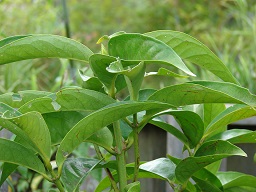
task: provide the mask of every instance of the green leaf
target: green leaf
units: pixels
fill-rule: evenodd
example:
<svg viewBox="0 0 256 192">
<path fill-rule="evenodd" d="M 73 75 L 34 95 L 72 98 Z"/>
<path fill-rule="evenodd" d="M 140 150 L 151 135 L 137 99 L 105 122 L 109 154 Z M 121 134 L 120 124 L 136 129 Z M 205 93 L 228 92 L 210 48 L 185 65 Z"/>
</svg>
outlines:
<svg viewBox="0 0 256 192">
<path fill-rule="evenodd" d="M 0 118 L 0 125 L 17 135 L 17 136 L 23 138 L 21 139 L 27 142 L 25 143 L 29 143 L 32 148 L 42 156 L 40 157 L 50 160 L 51 144 L 51 140 L 49 131 L 47 126 L 40 113 L 36 112 L 31 112 L 22 115 L 11 118 Z"/>
<path fill-rule="evenodd" d="M 256 115 L 256 111 L 254 108 L 244 105 L 235 105 L 233 106 L 228 108 L 217 116 L 208 126 L 206 129 L 206 131 L 204 137 L 207 138 L 224 131 L 226 131 L 221 129 L 222 127 L 227 125 L 233 122 L 235 122 L 239 120 L 254 116 Z"/>
<path fill-rule="evenodd" d="M 124 70 L 120 61 L 116 61 L 116 62 L 111 63 L 109 67 L 106 69 L 111 73 L 115 73 L 125 75 L 127 85 L 130 95 L 133 99 L 133 100 L 137 100 L 138 98 L 139 91 L 141 87 L 142 82 L 144 77 L 145 71 L 145 67 L 144 62 L 141 62 L 137 65 L 135 67 Z"/>
<path fill-rule="evenodd" d="M 211 183 L 211 182 L 196 178 L 194 178 L 194 180 L 199 188 L 200 188 L 200 191 L 207 192 L 222 192 L 222 190 L 221 190 L 217 187 Z"/>
<path fill-rule="evenodd" d="M 157 119 L 153 119 L 149 121 L 149 123 L 154 125 L 168 132 L 173 135 L 177 138 L 183 143 L 188 146 L 188 139 L 183 133 L 173 126 L 168 123 L 166 123 L 161 121 L 155 120 Z"/>
<path fill-rule="evenodd" d="M 137 192 L 141 191 L 140 188 L 140 182 L 138 181 L 131 183 L 126 186 L 124 190 L 126 191 L 124 192 Z"/>
<path fill-rule="evenodd" d="M 46 174 L 44 166 L 40 159 L 35 155 L 34 151 L 30 150 L 19 144 L 15 142 L 0 138 L 0 146 L 1 150 L 0 157 L 0 161 L 5 162 L 11 163 L 19 165 L 24 166 L 41 174 L 44 175 Z"/>
<path fill-rule="evenodd" d="M 223 190 L 223 188 L 222 184 L 218 178 L 217 179 L 216 175 L 204 168 L 193 174 L 192 179 L 198 184 L 200 188 L 205 190 L 209 192 L 214 191 L 219 191 Z"/>
<path fill-rule="evenodd" d="M 168 114 L 173 116 L 179 124 L 182 130 L 188 141 L 190 147 L 193 148 L 199 143 L 204 133 L 204 124 L 200 116 L 195 113 L 191 111 L 185 111 L 172 110 L 164 112 L 164 114 Z"/>
<path fill-rule="evenodd" d="M 243 187 L 234 187 L 226 189 L 224 192 L 255 192 L 256 188 L 254 187 L 247 187 L 241 186 Z"/>
<path fill-rule="evenodd" d="M 156 38 L 157 39 L 165 43 L 169 46 L 183 59 L 198 65 L 203 68 L 207 69 L 220 78 L 225 81 L 231 82 L 236 84 L 240 84 L 238 82 L 234 77 L 229 70 L 217 56 L 207 47 L 199 41 L 196 39 L 184 33 L 176 31 L 167 30 L 163 30 L 161 31 L 155 31 L 147 33 L 145 35 Z"/>
<path fill-rule="evenodd" d="M 9 117 L 13 117 L 21 115 L 21 113 L 15 109 L 4 103 L 0 102 L 0 116 Z"/>
<path fill-rule="evenodd" d="M 27 90 L 25 91 L 20 91 L 17 93 L 8 93 L 0 95 L 0 102 L 2 102 L 8 105 L 9 105 L 14 108 L 18 108 L 25 104 L 26 103 L 34 99 L 46 96 L 51 94 L 50 92 L 40 91 Z"/>
<path fill-rule="evenodd" d="M 101 161 L 102 160 L 95 159 L 75 158 L 76 159 L 70 158 L 68 158 L 64 163 L 62 172 L 61 179 L 67 191 L 72 192 L 79 191 L 79 187 L 86 177 Z"/>
<path fill-rule="evenodd" d="M 179 181 L 183 183 L 187 181 L 194 173 L 200 170 L 204 167 L 212 163 L 229 156 L 237 155 L 242 156 L 246 156 L 246 154 L 239 148 L 226 141 L 223 141 L 220 140 L 216 141 L 212 141 L 204 143 L 197 151 L 194 157 L 189 157 L 182 160 L 177 166 L 177 167 L 175 171 L 176 177 Z"/>
<path fill-rule="evenodd" d="M 3 46 L 8 44 L 12 42 L 23 38 L 26 37 L 31 36 L 29 35 L 18 35 L 16 36 L 12 36 L 5 38 L 0 41 L 0 48 L 3 47 Z"/>
<path fill-rule="evenodd" d="M 37 111 L 41 113 L 47 113 L 59 111 L 84 111 L 91 112 L 95 110 L 97 110 L 109 104 L 116 102 L 115 100 L 104 94 L 91 90 L 84 89 L 78 88 L 69 88 L 61 90 L 55 94 L 46 97 L 33 100 L 27 103 L 20 108 L 19 111 L 23 113 L 30 111 Z"/>
<path fill-rule="evenodd" d="M 225 104 L 219 103 L 206 103 L 208 104 L 203 104 L 203 116 L 205 128 L 207 127 L 214 118 L 226 109 Z M 225 127 L 226 129 L 226 126 Z"/>
<path fill-rule="evenodd" d="M 111 73 L 107 71 L 107 66 L 108 68 L 110 64 L 116 61 L 117 61 L 115 57 L 113 57 L 105 55 L 97 54 L 93 54 L 89 59 L 89 63 L 92 70 L 95 76 L 99 78 L 99 79 L 106 87 L 108 91 L 109 92 L 114 90 L 111 89 L 114 89 L 117 76 L 117 74 Z"/>
<path fill-rule="evenodd" d="M 217 176 L 221 182 L 224 188 L 224 189 L 233 188 L 231 187 L 245 186 L 252 187 L 256 188 L 256 177 L 251 175 L 243 174 L 245 173 L 233 172 L 219 172 L 218 171 Z"/>
<path fill-rule="evenodd" d="M 5 162 L 1 167 L 0 180 L 0 187 L 4 182 L 7 178 L 8 178 L 11 173 L 17 169 L 18 165 L 16 164 L 9 163 Z"/>
<path fill-rule="evenodd" d="M 120 58 L 122 60 L 130 60 L 139 62 L 144 61 L 146 65 L 146 63 L 150 63 L 163 64 L 173 66 L 188 74 L 188 75 L 195 76 L 187 67 L 183 62 L 179 56 L 173 51 L 173 49 L 168 46 L 164 43 L 154 38 L 140 34 L 121 34 L 110 39 L 108 43 L 108 47 L 109 53 L 112 56 Z"/>
<path fill-rule="evenodd" d="M 192 82 L 166 87 L 156 92 L 150 96 L 148 100 L 153 100 L 168 103 L 175 106 L 182 106 L 194 104 L 209 103 L 237 103 L 241 104 L 242 103 L 250 105 L 255 106 L 256 102 L 256 97 L 249 92 L 248 90 L 234 84 L 223 82 L 210 82 L 203 81 L 199 82 Z"/>
<path fill-rule="evenodd" d="M 66 156 L 71 153 L 74 149 L 76 147 L 85 140 L 99 130 L 108 125 L 123 118 L 135 113 L 142 111 L 156 108 L 164 110 L 170 107 L 165 104 L 157 102 L 119 102 L 114 104 L 106 106 L 106 107 L 94 112 L 86 117 L 80 121 L 70 130 L 61 143 L 57 153 L 57 164 L 61 167 L 64 161 Z"/>
<path fill-rule="evenodd" d="M 84 73 L 80 70 L 79 69 L 79 74 L 82 79 L 83 82 L 82 87 L 82 88 L 86 89 L 93 90 L 101 92 L 104 92 L 103 87 L 103 85 L 97 77 L 89 77 L 83 74 Z"/>
<path fill-rule="evenodd" d="M 256 132 L 254 131 L 243 129 L 231 129 L 233 130 L 228 130 L 224 132 L 219 133 L 208 139 L 209 140 L 223 140 L 228 141 L 233 144 L 244 143 L 256 143 Z"/>
<path fill-rule="evenodd" d="M 140 169 L 157 175 L 163 178 L 168 181 L 173 181 L 175 177 L 175 170 L 176 166 L 170 159 L 166 158 L 159 158 L 154 160 L 153 160 L 140 165 Z"/>
<path fill-rule="evenodd" d="M 63 58 L 77 60 L 87 62 L 89 61 L 89 57 L 94 53 L 91 50 L 82 44 L 71 39 L 65 37 L 54 35 L 48 35 L 42 34 L 40 35 L 34 35 L 25 37 L 7 44 L 4 46 L 0 47 L 0 64 L 5 64 L 13 62 L 18 61 L 37 58 Z"/>
<path fill-rule="evenodd" d="M 148 76 L 153 76 L 151 75 L 164 76 L 174 77 L 181 78 L 187 78 L 188 76 L 181 75 L 173 72 L 165 68 L 162 68 L 162 67 L 156 72 L 150 72 L 145 75 Z"/>
</svg>

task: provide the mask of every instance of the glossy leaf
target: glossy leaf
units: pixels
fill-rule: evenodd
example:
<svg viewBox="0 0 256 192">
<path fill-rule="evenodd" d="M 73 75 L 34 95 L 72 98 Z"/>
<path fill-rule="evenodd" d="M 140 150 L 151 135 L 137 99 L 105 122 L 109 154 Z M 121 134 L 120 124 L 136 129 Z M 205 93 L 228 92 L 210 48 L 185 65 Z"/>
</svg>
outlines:
<svg viewBox="0 0 256 192">
<path fill-rule="evenodd" d="M 224 188 L 225 189 L 226 189 L 239 186 L 245 186 L 252 187 L 256 188 L 256 177 L 251 175 L 243 174 L 245 173 L 233 172 L 220 172 L 216 174 L 218 175 L 217 176 L 220 180 L 221 181 Z"/>
<path fill-rule="evenodd" d="M 2 102 L 8 105 L 9 105 L 14 108 L 18 108 L 25 104 L 26 103 L 34 99 L 46 96 L 51 94 L 50 92 L 40 91 L 27 90 L 25 91 L 20 91 L 17 93 L 8 93 L 0 95 L 0 102 Z"/>
<path fill-rule="evenodd" d="M 19 165 L 24 166 L 39 173 L 43 175 L 45 175 L 45 169 L 43 164 L 39 158 L 35 155 L 34 151 L 30 150 L 15 142 L 0 138 L 0 146 L 1 150 L 0 157 L 0 161 L 5 162 L 11 163 Z"/>
<path fill-rule="evenodd" d="M 140 188 L 140 182 L 138 181 L 131 183 L 126 186 L 124 190 L 126 191 L 124 192 L 137 192 L 141 191 Z"/>
<path fill-rule="evenodd" d="M 79 187 L 86 177 L 101 161 L 102 160 L 94 159 L 76 158 L 74 159 L 70 158 L 66 160 L 63 166 L 63 170 L 62 172 L 61 179 L 67 191 L 72 192 L 79 191 Z"/>
<path fill-rule="evenodd" d="M 23 113 L 30 111 L 37 111 L 41 113 L 47 113 L 59 111 L 84 111 L 91 112 L 95 110 L 97 110 L 107 105 L 115 102 L 115 100 L 102 93 L 91 90 L 89 90 L 78 88 L 68 88 L 60 91 L 47 97 L 36 99 L 32 101 L 27 103 L 20 108 L 19 111 Z"/>
<path fill-rule="evenodd" d="M 209 82 L 203 81 L 201 82 L 192 82 L 166 87 L 156 92 L 150 96 L 148 100 L 152 100 L 164 102 L 176 106 L 182 106 L 194 104 L 209 103 L 236 103 L 240 104 L 242 103 L 250 105 L 255 106 L 256 101 L 256 97 L 249 92 L 248 90 L 234 84 L 227 83 L 223 82 Z"/>
<path fill-rule="evenodd" d="M 109 53 L 112 56 L 120 58 L 122 60 L 128 60 L 139 61 L 137 62 L 143 61 L 146 63 L 152 63 L 163 64 L 173 66 L 188 74 L 188 75 L 195 76 L 187 67 L 183 62 L 179 56 L 173 51 L 173 49 L 168 46 L 164 43 L 156 39 L 140 34 L 121 34 L 110 39 L 108 43 L 108 47 Z"/>
<path fill-rule="evenodd" d="M 206 69 L 210 71 L 217 76 L 225 81 L 227 81 L 238 84 L 238 82 L 234 77 L 229 70 L 217 56 L 206 46 L 196 39 L 187 34 L 181 32 L 168 30 L 164 30 L 160 31 L 155 31 L 147 33 L 145 35 L 156 38 L 157 39 L 165 43 L 169 46 L 183 59 L 198 65 L 201 67 Z"/>
<path fill-rule="evenodd" d="M 225 131 L 225 130 L 220 129 L 220 128 L 229 124 L 233 122 L 235 122 L 239 120 L 254 116 L 256 115 L 256 111 L 254 108 L 244 105 L 235 105 L 233 106 L 228 108 L 217 116 L 208 126 L 206 129 L 206 132 L 204 137 L 208 138 L 218 133 Z"/>
<path fill-rule="evenodd" d="M 222 132 L 208 139 L 209 140 L 222 140 L 229 141 L 229 142 L 234 144 L 243 143 L 256 143 L 256 132 L 254 131 L 243 129 L 232 129 L 224 132 Z"/>
<path fill-rule="evenodd" d="M 145 163 L 139 166 L 141 167 L 138 167 L 142 170 L 158 175 L 163 178 L 167 180 L 168 181 L 170 181 L 174 180 L 175 176 L 175 170 L 176 166 L 170 159 L 166 158 L 159 158 Z"/>
<path fill-rule="evenodd" d="M 57 153 L 57 164 L 61 167 L 64 161 L 66 156 L 71 153 L 74 149 L 76 147 L 85 140 L 99 130 L 108 125 L 125 117 L 138 112 L 141 111 L 157 108 L 163 110 L 168 108 L 168 105 L 156 102 L 120 102 L 107 106 L 89 115 L 80 121 L 70 130 L 61 143 Z"/>
<path fill-rule="evenodd" d="M 32 112 L 11 118 L 0 118 L 0 125 L 4 127 L 18 136 L 30 144 L 30 146 L 44 158 L 50 160 L 50 152 L 51 140 L 49 131 L 47 126 L 40 113 L 36 112 Z"/>
<path fill-rule="evenodd" d="M 212 141 L 204 143 L 197 151 L 194 157 L 189 157 L 184 159 L 178 164 L 176 169 L 175 171 L 176 177 L 179 181 L 183 183 L 187 181 L 193 174 L 201 169 L 206 166 L 221 159 L 225 158 L 229 156 L 237 155 L 242 156 L 246 156 L 246 154 L 239 148 L 226 141 L 222 141 L 220 140 L 218 141 Z"/>
<path fill-rule="evenodd" d="M 0 47 L 0 64 L 4 64 L 28 59 L 41 58 L 61 58 L 72 59 L 87 62 L 89 61 L 89 57 L 94 53 L 91 50 L 82 44 L 75 41 L 71 39 L 65 37 L 54 35 L 47 35 L 41 34 L 43 35 L 34 35 L 25 37 L 7 44 L 4 46 Z"/>
</svg>

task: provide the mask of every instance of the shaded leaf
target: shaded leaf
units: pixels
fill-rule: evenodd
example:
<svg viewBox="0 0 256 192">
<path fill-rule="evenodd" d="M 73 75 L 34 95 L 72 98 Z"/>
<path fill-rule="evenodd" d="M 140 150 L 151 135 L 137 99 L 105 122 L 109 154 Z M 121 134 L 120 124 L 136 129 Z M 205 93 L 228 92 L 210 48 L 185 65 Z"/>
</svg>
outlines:
<svg viewBox="0 0 256 192">
<path fill-rule="evenodd" d="M 63 166 L 62 172 L 61 179 L 67 191 L 72 192 L 79 191 L 79 187 L 86 177 L 101 161 L 102 160 L 95 159 L 75 158 L 76 159 L 70 158 L 66 160 Z"/>
<path fill-rule="evenodd" d="M 4 182 L 7 178 L 8 178 L 11 173 L 17 169 L 18 165 L 16 164 L 9 163 L 5 162 L 1 167 L 0 180 L 0 187 Z"/>
<path fill-rule="evenodd" d="M 210 71 L 217 76 L 225 81 L 227 81 L 238 84 L 238 82 L 234 77 L 229 70 L 217 56 L 206 46 L 196 39 L 187 34 L 181 32 L 168 30 L 164 30 L 160 31 L 155 31 L 147 33 L 145 35 L 153 37 L 165 43 L 169 46 L 183 59 L 198 65 L 201 67 L 206 69 Z"/>
<path fill-rule="evenodd" d="M 0 146 L 1 150 L 0 157 L 0 161 L 5 162 L 11 163 L 19 165 L 24 166 L 41 174 L 44 175 L 46 174 L 44 166 L 40 159 L 35 155 L 34 151 L 30 150 L 15 142 L 0 138 Z"/>
<path fill-rule="evenodd" d="M 109 53 L 112 56 L 120 58 L 122 60 L 129 60 L 138 61 L 137 63 L 144 60 L 145 64 L 150 63 L 163 64 L 173 66 L 188 74 L 188 75 L 195 76 L 187 67 L 183 62 L 179 56 L 173 51 L 173 49 L 168 46 L 164 43 L 154 38 L 140 34 L 121 34 L 110 39 L 108 43 L 108 47 Z"/>
<path fill-rule="evenodd" d="M 142 82 L 144 77 L 145 71 L 145 67 L 144 62 L 140 62 L 139 64 L 132 68 L 125 70 L 122 67 L 122 65 L 119 60 L 115 62 L 111 63 L 107 70 L 112 73 L 122 74 L 125 75 L 126 82 L 130 95 L 133 99 L 133 100 L 137 100 L 138 98 L 139 91 L 141 87 Z"/>
<path fill-rule="evenodd" d="M 82 44 L 75 41 L 71 39 L 65 37 L 54 35 L 47 35 L 41 34 L 43 35 L 34 35 L 25 37 L 7 44 L 4 46 L 0 47 L 0 64 L 4 64 L 28 59 L 41 58 L 62 58 L 71 59 L 88 62 L 90 57 L 93 53 L 91 50 Z"/>
<path fill-rule="evenodd" d="M 0 125 L 12 132 L 23 140 L 27 142 L 30 146 L 44 158 L 50 160 L 50 152 L 51 140 L 49 131 L 47 126 L 40 113 L 36 112 L 31 112 L 16 117 L 10 118 L 0 118 Z"/>
<path fill-rule="evenodd" d="M 180 131 L 176 128 L 168 123 L 167 123 L 153 119 L 148 122 L 164 130 L 173 135 L 186 145 L 188 145 L 188 140 L 186 136 Z"/>
</svg>

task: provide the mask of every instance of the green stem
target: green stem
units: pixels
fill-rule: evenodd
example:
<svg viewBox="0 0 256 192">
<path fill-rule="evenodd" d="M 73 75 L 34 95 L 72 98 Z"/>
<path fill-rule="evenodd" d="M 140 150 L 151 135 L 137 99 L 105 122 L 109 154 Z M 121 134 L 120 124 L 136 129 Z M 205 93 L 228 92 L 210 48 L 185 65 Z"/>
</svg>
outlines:
<svg viewBox="0 0 256 192">
<path fill-rule="evenodd" d="M 127 184 L 126 171 L 125 154 L 125 152 L 123 148 L 123 144 L 121 132 L 120 125 L 119 121 L 117 121 L 113 123 L 114 132 L 114 136 L 116 144 L 116 148 L 117 156 L 116 154 L 117 164 L 117 168 L 119 180 L 119 186 L 120 192 L 124 192 L 124 189 Z"/>
<path fill-rule="evenodd" d="M 51 162 L 46 162 L 45 160 L 45 165 L 47 169 L 50 173 L 52 177 L 51 181 L 54 183 L 59 190 L 61 192 L 65 192 L 64 188 L 58 176 L 57 176 L 52 168 L 51 164 L 49 163 Z"/>
<path fill-rule="evenodd" d="M 110 168 L 104 168 L 106 173 L 108 176 L 111 183 L 112 187 L 113 188 L 115 192 L 118 192 L 119 191 L 116 183 L 110 170 L 108 169 Z M 98 145 L 94 144 L 94 147 L 97 154 L 100 159 L 104 159 L 104 158 L 100 150 Z"/>
<path fill-rule="evenodd" d="M 138 180 L 138 176 L 139 170 L 140 161 L 139 144 L 139 131 L 138 127 L 137 114 L 134 114 L 133 117 L 133 128 L 134 144 L 134 155 L 135 159 L 134 172 L 134 182 Z"/>
</svg>

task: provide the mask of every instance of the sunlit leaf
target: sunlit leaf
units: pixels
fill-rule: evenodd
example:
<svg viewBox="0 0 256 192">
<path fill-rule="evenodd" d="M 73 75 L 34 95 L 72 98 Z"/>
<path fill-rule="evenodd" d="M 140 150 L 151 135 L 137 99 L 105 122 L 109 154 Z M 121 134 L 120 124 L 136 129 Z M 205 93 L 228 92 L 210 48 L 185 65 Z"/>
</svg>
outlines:
<svg viewBox="0 0 256 192">
<path fill-rule="evenodd" d="M 192 82 L 181 84 L 166 87 L 156 92 L 150 96 L 148 100 L 152 100 L 164 102 L 176 106 L 182 106 L 194 104 L 209 103 L 237 103 L 241 104 L 241 103 L 250 105 L 255 107 L 256 101 L 256 97 L 250 93 L 247 89 L 241 87 L 234 84 L 222 82 L 212 82 L 203 81 L 199 82 Z"/>
<path fill-rule="evenodd" d="M 207 69 L 208 70 L 225 81 L 227 81 L 238 84 L 238 82 L 234 77 L 229 70 L 217 56 L 206 46 L 196 39 L 187 34 L 181 32 L 168 30 L 163 30 L 161 31 L 155 31 L 147 33 L 145 35 L 156 38 L 157 39 L 165 43 L 169 46 L 183 59 L 198 65 L 203 68 Z"/>
<path fill-rule="evenodd" d="M 41 58 L 61 58 L 72 59 L 87 62 L 89 61 L 89 57 L 94 53 L 91 50 L 82 44 L 71 39 L 65 37 L 54 35 L 46 35 L 42 34 L 40 35 L 31 35 L 9 43 L 4 46 L 0 47 L 0 64 L 4 64 L 28 59 Z"/>
<path fill-rule="evenodd" d="M 167 109 L 169 106 L 165 104 L 156 102 L 119 102 L 108 106 L 89 115 L 80 121 L 70 130 L 61 143 L 57 153 L 57 164 L 61 167 L 64 161 L 66 156 L 71 153 L 74 149 L 76 147 L 85 140 L 99 130 L 108 125 L 125 117 L 138 112 L 141 111 L 157 108 L 160 109 Z"/>
<path fill-rule="evenodd" d="M 173 49 L 168 46 L 164 43 L 156 39 L 140 34 L 126 34 L 122 34 L 114 37 L 109 40 L 108 45 L 109 55 L 120 58 L 122 60 L 128 60 L 139 61 L 137 62 L 143 61 L 146 63 L 150 63 L 163 64 L 173 66 L 188 74 L 188 75 L 195 76 L 187 67 L 183 62 L 179 56 L 173 51 Z"/>
<path fill-rule="evenodd" d="M 225 189 L 226 189 L 239 186 L 245 186 L 254 187 L 256 190 L 256 177 L 252 175 L 248 175 L 243 173 L 235 172 L 219 172 L 218 171 L 217 176 L 221 182 L 224 188 Z"/>
</svg>

